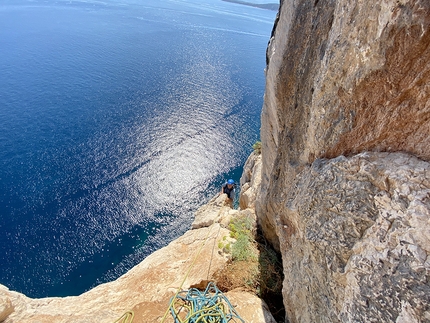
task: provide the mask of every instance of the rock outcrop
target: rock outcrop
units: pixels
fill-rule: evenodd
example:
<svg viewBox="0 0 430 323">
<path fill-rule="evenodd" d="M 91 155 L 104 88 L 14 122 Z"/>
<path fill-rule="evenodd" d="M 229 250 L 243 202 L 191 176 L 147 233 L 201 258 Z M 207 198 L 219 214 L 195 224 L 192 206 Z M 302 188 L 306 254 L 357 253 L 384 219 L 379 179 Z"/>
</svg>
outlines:
<svg viewBox="0 0 430 323">
<path fill-rule="evenodd" d="M 226 205 L 227 194 L 217 194 L 206 204 L 200 207 L 195 213 L 195 217 L 191 228 L 196 229 L 209 226 L 215 223 L 220 223 L 224 227 L 228 227 L 230 220 L 233 216 L 238 214 L 238 211 L 233 209 Z"/>
<path fill-rule="evenodd" d="M 282 254 L 285 276 L 283 293 L 288 322 L 430 322 L 430 194 L 429 190 L 430 130 L 430 2 L 426 0 L 381 0 L 369 1 L 331 0 L 325 1 L 283 0 L 267 51 L 266 88 L 261 127 L 262 155 L 262 180 L 256 203 L 257 216 L 266 236 Z"/>
<path fill-rule="evenodd" d="M 14 308 L 11 301 L 9 297 L 5 296 L 1 296 L 0 299 L 0 322 L 3 322 L 14 310 Z"/>
<path fill-rule="evenodd" d="M 198 287 L 205 288 L 205 284 L 219 271 L 225 266 L 229 257 L 219 249 L 218 244 L 224 237 L 229 236 L 229 230 L 223 227 L 219 222 L 227 221 L 225 217 L 235 216 L 240 212 L 224 205 L 226 195 L 220 195 L 211 200 L 208 205 L 203 206 L 197 214 L 194 226 L 199 228 L 188 231 L 182 236 L 165 247 L 148 256 L 145 260 L 115 281 L 100 285 L 82 295 L 73 297 L 33 299 L 29 298 L 22 294 L 9 290 L 0 284 L 0 321 L 6 323 L 81 323 L 102 322 L 113 323 L 128 311 L 134 311 L 133 323 L 139 323 L 160 322 L 167 311 L 171 298 L 179 288 L 187 290 L 191 287 Z M 245 291 L 233 290 L 225 294 L 241 317 L 249 323 L 275 322 L 266 304 L 256 296 Z M 164 322 L 174 322 L 169 312 Z M 195 257 L 201 248 L 199 256 Z"/>
<path fill-rule="evenodd" d="M 245 164 L 243 169 L 243 173 L 240 180 L 241 194 L 240 192 L 239 205 L 240 209 L 244 210 L 248 208 L 255 209 L 256 198 L 261 185 L 261 180 L 262 158 L 261 154 L 254 151 L 248 158 Z"/>
<path fill-rule="evenodd" d="M 285 277 L 283 294 L 290 322 L 414 322 L 409 320 L 401 321 L 400 317 L 411 314 L 418 323 L 429 315 L 430 295 L 429 277 L 430 261 L 428 254 L 430 250 L 430 179 L 425 177 L 430 171 L 430 164 L 409 155 L 398 153 L 363 153 L 349 158 L 341 157 L 329 160 L 319 160 L 303 170 L 294 190 L 286 201 L 287 215 L 280 218 L 282 222 L 280 239 Z"/>
</svg>

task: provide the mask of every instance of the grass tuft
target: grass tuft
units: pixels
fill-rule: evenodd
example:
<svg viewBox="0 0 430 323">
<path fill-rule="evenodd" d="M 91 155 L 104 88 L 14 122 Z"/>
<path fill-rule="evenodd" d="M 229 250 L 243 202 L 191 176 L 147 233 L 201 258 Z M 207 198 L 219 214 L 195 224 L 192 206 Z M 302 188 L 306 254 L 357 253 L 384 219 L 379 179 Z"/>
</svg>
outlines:
<svg viewBox="0 0 430 323">
<path fill-rule="evenodd" d="M 262 146 L 261 141 L 256 141 L 253 145 L 252 147 L 257 154 L 260 155 L 261 153 L 261 148 Z"/>
<path fill-rule="evenodd" d="M 224 269 L 216 274 L 214 278 L 218 287 L 224 292 L 237 288 L 241 288 L 255 294 L 265 300 L 277 320 L 282 321 L 285 314 L 282 301 L 282 292 L 283 270 L 279 255 L 269 246 L 261 235 L 258 235 L 254 228 L 254 220 L 250 217 L 244 216 L 240 216 L 232 219 L 229 225 L 230 233 L 230 237 L 237 240 L 226 245 L 226 236 L 217 246 L 225 252 L 231 253 L 231 259 L 224 268 Z"/>
</svg>

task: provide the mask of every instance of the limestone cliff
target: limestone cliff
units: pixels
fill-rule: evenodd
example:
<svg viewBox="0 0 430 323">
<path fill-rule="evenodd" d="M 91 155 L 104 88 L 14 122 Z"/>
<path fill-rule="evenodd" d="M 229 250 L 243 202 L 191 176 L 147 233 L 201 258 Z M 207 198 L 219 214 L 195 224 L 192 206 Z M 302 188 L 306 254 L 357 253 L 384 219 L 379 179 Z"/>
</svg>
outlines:
<svg viewBox="0 0 430 323">
<path fill-rule="evenodd" d="M 266 87 L 261 126 L 262 158 L 261 188 L 256 201 L 257 214 L 264 233 L 282 254 L 285 278 L 283 292 L 288 322 L 430 322 L 430 148 L 430 0 L 379 0 L 369 1 L 347 0 L 283 0 L 267 50 Z"/>
<path fill-rule="evenodd" d="M 241 211 L 233 210 L 225 205 L 225 194 L 213 198 L 208 204 L 201 207 L 196 213 L 196 218 L 193 224 L 193 229 L 186 232 L 183 236 L 172 242 L 167 246 L 155 252 L 124 275 L 112 282 L 100 285 L 81 295 L 72 297 L 56 298 L 31 299 L 22 294 L 9 290 L 4 286 L 0 285 L 0 322 L 9 323 L 92 323 L 113 323 L 128 311 L 133 311 L 135 315 L 132 323 L 161 322 L 169 306 L 170 299 L 179 288 L 186 290 L 193 286 L 204 288 L 204 284 L 226 265 L 229 258 L 218 246 L 220 242 L 229 236 L 229 230 L 225 228 L 231 217 L 240 216 Z M 241 317 L 248 323 L 275 322 L 264 301 L 251 293 L 240 290 L 233 290 L 226 293 L 227 297 Z M 164 322 L 174 322 L 169 312 Z"/>
<path fill-rule="evenodd" d="M 244 168 L 240 206 L 252 213 L 255 206 L 259 222 L 266 236 L 282 254 L 284 273 L 283 297 L 287 315 L 286 322 L 314 323 L 323 322 L 430 322 L 430 0 L 283 0 L 267 50 L 266 89 L 261 122 L 262 155 L 252 154 Z M 196 264 L 184 284 L 184 289 L 208 279 L 228 262 L 225 254 L 214 251 L 221 238 L 229 234 L 225 226 L 238 211 L 224 208 L 223 196 L 218 196 L 197 211 L 193 228 L 182 237 L 156 252 L 116 281 L 101 285 L 77 297 L 33 299 L 0 286 L 0 322 L 112 322 L 128 309 L 136 312 L 135 322 L 159 322 L 171 297 L 179 286 L 199 246 L 209 237 Z M 240 291 L 228 292 L 229 298 L 248 322 L 274 322 L 264 303 L 255 296 Z"/>
</svg>

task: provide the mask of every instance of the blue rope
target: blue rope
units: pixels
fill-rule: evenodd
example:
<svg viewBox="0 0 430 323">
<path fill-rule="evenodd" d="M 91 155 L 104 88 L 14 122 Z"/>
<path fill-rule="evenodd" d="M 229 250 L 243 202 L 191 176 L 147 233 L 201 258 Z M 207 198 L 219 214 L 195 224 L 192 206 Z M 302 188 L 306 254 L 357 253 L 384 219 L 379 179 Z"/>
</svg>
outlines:
<svg viewBox="0 0 430 323">
<path fill-rule="evenodd" d="M 202 292 L 195 288 L 192 288 L 187 291 L 180 291 L 175 297 L 170 300 L 172 305 L 170 308 L 171 313 L 176 323 L 212 323 L 245 322 L 238 314 L 227 298 L 217 287 L 214 282 L 210 282 L 204 292 Z"/>
</svg>

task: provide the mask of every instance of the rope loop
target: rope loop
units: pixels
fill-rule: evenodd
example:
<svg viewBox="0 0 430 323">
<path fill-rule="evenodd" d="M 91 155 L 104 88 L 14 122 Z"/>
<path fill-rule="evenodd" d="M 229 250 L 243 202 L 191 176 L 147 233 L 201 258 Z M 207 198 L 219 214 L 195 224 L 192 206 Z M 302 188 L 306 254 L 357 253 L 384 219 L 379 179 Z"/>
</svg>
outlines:
<svg viewBox="0 0 430 323">
<path fill-rule="evenodd" d="M 192 288 L 187 291 L 181 291 L 174 296 L 171 301 L 170 311 L 174 319 L 174 323 L 229 323 L 238 322 L 245 323 L 245 321 L 241 318 L 225 295 L 218 289 L 214 282 L 210 282 L 203 293 L 196 288 Z"/>
<path fill-rule="evenodd" d="M 118 319 L 113 323 L 132 323 L 132 322 L 134 318 L 134 312 L 132 311 L 127 311 Z"/>
</svg>

